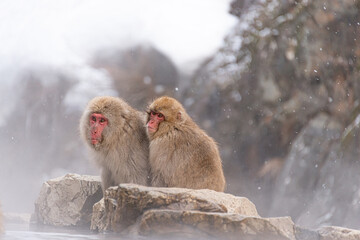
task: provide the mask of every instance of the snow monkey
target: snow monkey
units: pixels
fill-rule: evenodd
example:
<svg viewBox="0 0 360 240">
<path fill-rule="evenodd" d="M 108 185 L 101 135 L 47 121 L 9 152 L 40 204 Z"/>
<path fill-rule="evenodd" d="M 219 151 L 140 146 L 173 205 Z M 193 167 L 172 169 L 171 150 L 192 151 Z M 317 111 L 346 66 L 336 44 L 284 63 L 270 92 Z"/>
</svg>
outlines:
<svg viewBox="0 0 360 240">
<path fill-rule="evenodd" d="M 131 107 L 124 101 L 119 98 L 104 96 L 106 97 L 96 97 L 89 102 L 80 120 L 80 133 L 83 140 L 90 148 L 91 156 L 100 167 L 103 192 L 109 187 L 117 185 L 121 183 L 134 183 L 144 185 L 148 185 L 149 167 L 148 161 L 149 149 L 149 141 L 146 133 L 145 120 L 146 116 Z"/>
<path fill-rule="evenodd" d="M 149 157 L 150 169 L 152 180 L 151 185 L 159 187 L 179 187 L 195 189 L 210 189 L 218 191 L 224 191 L 225 183 L 221 160 L 217 146 L 213 139 L 206 134 L 190 117 L 178 101 L 169 97 L 160 97 L 148 106 L 147 131 L 150 141 L 150 153 Z"/>
</svg>

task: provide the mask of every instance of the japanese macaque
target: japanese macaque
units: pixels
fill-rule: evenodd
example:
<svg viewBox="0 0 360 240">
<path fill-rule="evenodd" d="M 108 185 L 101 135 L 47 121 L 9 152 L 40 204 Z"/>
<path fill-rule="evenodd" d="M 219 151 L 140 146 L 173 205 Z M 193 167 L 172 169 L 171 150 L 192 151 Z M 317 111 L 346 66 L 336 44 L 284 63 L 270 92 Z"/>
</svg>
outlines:
<svg viewBox="0 0 360 240">
<path fill-rule="evenodd" d="M 149 167 L 148 159 L 149 151 L 149 142 L 144 124 L 146 118 L 144 114 L 135 110 L 122 100 L 118 98 L 105 96 L 107 97 L 96 97 L 89 102 L 80 120 L 80 130 L 81 136 L 84 141 L 90 148 L 92 156 L 101 169 L 102 190 L 105 191 L 108 187 L 117 185 L 121 183 L 134 183 L 144 185 L 148 185 Z"/>
<path fill-rule="evenodd" d="M 186 112 L 181 104 L 175 99 L 168 97 L 160 97 L 148 106 L 147 131 L 150 141 L 150 150 L 149 161 L 152 180 L 151 185 L 159 187 L 179 187 L 195 189 L 210 189 L 218 191 L 224 191 L 225 185 L 225 180 L 222 167 L 222 164 L 217 145 L 212 138 L 199 128 Z"/>
</svg>

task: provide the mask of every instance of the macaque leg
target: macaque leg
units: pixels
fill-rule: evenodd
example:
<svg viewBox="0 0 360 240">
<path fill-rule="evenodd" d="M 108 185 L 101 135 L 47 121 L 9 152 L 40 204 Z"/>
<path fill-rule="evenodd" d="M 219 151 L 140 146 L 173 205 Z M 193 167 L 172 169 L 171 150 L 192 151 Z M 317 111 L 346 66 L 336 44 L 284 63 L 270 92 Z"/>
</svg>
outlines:
<svg viewBox="0 0 360 240">
<path fill-rule="evenodd" d="M 103 194 L 105 197 L 105 193 L 106 189 L 110 187 L 110 186 L 114 186 L 115 184 L 113 180 L 112 181 L 112 176 L 111 171 L 106 168 L 104 168 L 103 170 L 102 168 L 101 176 L 102 184 Z"/>
<path fill-rule="evenodd" d="M 167 186 L 164 181 L 163 177 L 162 177 L 159 175 L 154 175 L 156 176 L 152 176 L 152 179 L 151 186 L 158 187 L 167 187 Z"/>
</svg>

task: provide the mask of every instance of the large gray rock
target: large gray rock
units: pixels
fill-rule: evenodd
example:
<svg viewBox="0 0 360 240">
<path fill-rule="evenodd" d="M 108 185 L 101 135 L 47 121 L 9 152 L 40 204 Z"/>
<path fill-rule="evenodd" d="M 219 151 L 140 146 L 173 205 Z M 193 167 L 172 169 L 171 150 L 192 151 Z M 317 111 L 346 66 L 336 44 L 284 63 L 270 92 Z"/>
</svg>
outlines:
<svg viewBox="0 0 360 240">
<path fill-rule="evenodd" d="M 360 162 L 358 157 L 360 153 L 359 145 L 360 137 L 360 114 L 354 115 L 354 120 L 350 123 L 345 130 L 340 123 L 327 114 L 321 113 L 315 116 L 299 134 L 293 143 L 285 163 L 283 171 L 278 178 L 275 188 L 270 214 L 272 216 L 290 215 L 296 224 L 309 228 L 317 228 L 323 226 L 329 226 L 333 225 L 356 229 L 360 229 L 360 222 L 357 220 L 360 213 L 360 191 L 358 185 L 360 178 L 359 172 L 360 166 Z"/>
<path fill-rule="evenodd" d="M 154 210 L 149 210 L 144 213 L 137 226 L 137 233 L 143 236 L 151 236 L 163 239 L 174 237 L 196 239 L 242 239 L 246 240 L 255 239 L 272 239 L 277 240 L 284 239 L 295 240 L 294 224 L 289 217 L 279 218 L 265 218 L 245 216 L 240 214 L 218 213 L 214 213 L 195 211 Z"/>
<path fill-rule="evenodd" d="M 295 226 L 295 231 L 296 239 L 299 240 L 338 240 L 342 239 L 351 240 L 360 240 L 360 231 L 352 229 L 334 226 L 326 226 L 319 228 L 316 230 L 312 230 L 304 228 L 297 226 Z"/>
<path fill-rule="evenodd" d="M 107 217 L 105 209 L 104 197 L 101 200 L 93 205 L 93 211 L 91 220 L 91 224 L 90 229 L 94 231 L 103 231 L 107 229 Z"/>
<path fill-rule="evenodd" d="M 330 226 L 326 227 L 323 227 L 318 230 L 319 235 L 321 240 L 337 240 L 341 239 L 352 240 L 360 240 L 360 231 L 346 228 Z"/>
<path fill-rule="evenodd" d="M 71 226 L 88 227 L 90 224 L 92 213 L 93 204 L 97 202 L 102 198 L 101 182 L 99 177 L 74 174 L 67 174 L 65 176 L 49 180 L 43 184 L 38 198 L 35 203 L 35 207 L 34 220 L 39 224 L 55 226 Z"/>
<path fill-rule="evenodd" d="M 293 143 L 287 158 L 282 172 L 278 178 L 275 192 L 269 213 L 271 215 L 289 215 L 296 219 L 303 211 L 303 205 L 311 202 L 314 197 L 314 191 L 327 159 L 332 154 L 334 154 L 332 147 L 334 143 L 341 135 L 342 126 L 337 122 L 332 119 L 329 115 L 320 113 L 310 121 L 306 127 L 301 131 Z M 310 219 L 306 222 L 302 223 L 307 227 L 311 227 Z M 318 201 L 318 204 L 324 204 L 324 201 Z M 297 206 L 302 206 L 301 208 Z"/>
<path fill-rule="evenodd" d="M 246 198 L 240 197 L 205 189 L 201 190 L 195 190 L 179 188 L 158 188 L 148 187 L 132 184 L 120 184 L 119 186 L 110 188 L 106 191 L 105 202 L 105 206 L 107 214 L 107 223 L 97 226 L 95 216 L 93 219 L 92 229 L 105 230 L 111 230 L 119 232 L 134 224 L 138 218 L 147 210 L 152 209 L 167 209 L 180 211 L 187 210 L 187 211 L 194 210 L 205 212 L 232 213 L 248 216 L 252 216 L 259 217 L 255 205 Z"/>
<path fill-rule="evenodd" d="M 296 226 L 290 217 L 268 218 L 263 218 L 258 215 L 255 205 L 246 198 L 234 196 L 230 194 L 216 192 L 211 190 L 197 190 L 178 188 L 161 188 L 147 187 L 134 184 L 123 184 L 107 189 L 105 197 L 98 201 L 103 196 L 99 177 L 85 176 L 74 174 L 69 174 L 62 177 L 50 180 L 44 184 L 39 197 L 35 205 L 35 217 L 38 223 L 54 226 L 62 226 L 89 227 L 91 217 L 91 229 L 99 231 L 107 230 L 120 233 L 119 237 L 142 239 L 148 237 L 158 239 L 209 239 L 258 239 L 268 239 L 307 240 L 360 239 L 360 231 L 336 227 L 323 227 L 317 230 L 311 230 Z"/>
</svg>

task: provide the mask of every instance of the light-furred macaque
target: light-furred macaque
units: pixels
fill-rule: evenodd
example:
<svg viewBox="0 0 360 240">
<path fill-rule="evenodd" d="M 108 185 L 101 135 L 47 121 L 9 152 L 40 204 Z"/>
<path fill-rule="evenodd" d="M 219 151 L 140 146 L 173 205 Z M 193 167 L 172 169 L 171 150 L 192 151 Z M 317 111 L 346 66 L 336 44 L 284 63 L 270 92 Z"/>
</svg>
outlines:
<svg viewBox="0 0 360 240">
<path fill-rule="evenodd" d="M 199 128 L 186 112 L 181 104 L 175 99 L 168 97 L 160 97 L 148 106 L 147 130 L 150 141 L 150 153 L 149 158 L 152 181 L 152 186 L 163 187 L 179 187 L 195 189 L 210 189 L 218 191 L 224 191 L 225 185 L 225 180 L 222 167 L 222 164 L 217 145 L 212 138 Z"/>
<path fill-rule="evenodd" d="M 91 155 L 100 167 L 103 192 L 110 186 L 115 186 L 121 183 L 134 183 L 144 185 L 148 185 L 149 167 L 148 159 L 149 151 L 149 141 L 146 132 L 144 114 L 132 108 L 124 101 L 119 98 L 104 96 L 106 97 L 96 97 L 89 102 L 80 120 L 80 131 L 82 138 L 91 149 Z"/>
</svg>

